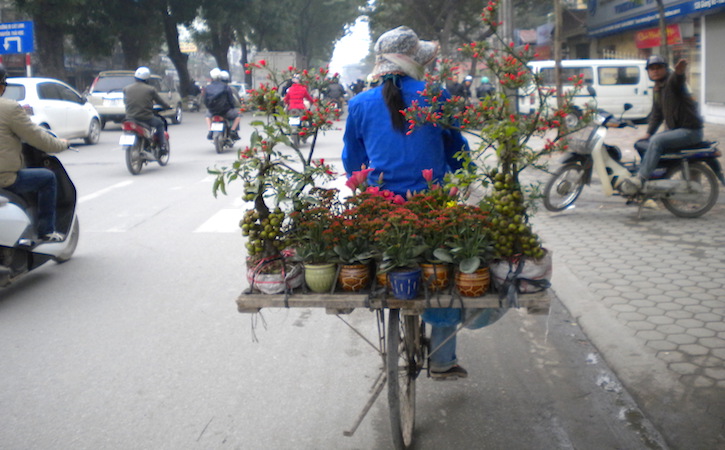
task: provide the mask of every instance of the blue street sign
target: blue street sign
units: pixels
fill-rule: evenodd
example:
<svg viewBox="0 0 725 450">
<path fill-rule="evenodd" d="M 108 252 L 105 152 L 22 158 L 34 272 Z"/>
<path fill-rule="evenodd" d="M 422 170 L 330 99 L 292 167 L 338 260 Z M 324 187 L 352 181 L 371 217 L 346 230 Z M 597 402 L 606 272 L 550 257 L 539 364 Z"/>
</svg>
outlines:
<svg viewBox="0 0 725 450">
<path fill-rule="evenodd" d="M 0 54 L 27 53 L 32 53 L 34 50 L 33 25 L 33 21 L 23 21 L 25 22 L 0 23 Z"/>
</svg>

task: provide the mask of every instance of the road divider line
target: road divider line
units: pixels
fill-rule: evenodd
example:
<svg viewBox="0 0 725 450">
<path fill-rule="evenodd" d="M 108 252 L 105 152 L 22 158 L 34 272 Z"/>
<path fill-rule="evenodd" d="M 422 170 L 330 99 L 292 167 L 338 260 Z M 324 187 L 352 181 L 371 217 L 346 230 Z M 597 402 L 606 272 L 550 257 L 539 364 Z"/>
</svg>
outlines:
<svg viewBox="0 0 725 450">
<path fill-rule="evenodd" d="M 105 188 L 99 190 L 93 193 L 83 196 L 78 199 L 79 204 L 99 197 L 113 190 L 127 186 L 134 182 L 131 180 L 126 180 Z"/>
</svg>

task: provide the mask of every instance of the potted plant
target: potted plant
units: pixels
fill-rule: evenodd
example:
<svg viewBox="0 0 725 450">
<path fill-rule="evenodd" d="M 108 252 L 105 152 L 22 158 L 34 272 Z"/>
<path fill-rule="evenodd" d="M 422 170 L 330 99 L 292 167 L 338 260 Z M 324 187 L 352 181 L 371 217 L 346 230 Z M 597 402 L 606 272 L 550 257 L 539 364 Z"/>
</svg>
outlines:
<svg viewBox="0 0 725 450">
<path fill-rule="evenodd" d="M 290 214 L 291 224 L 289 235 L 290 241 L 295 250 L 295 260 L 302 261 L 304 268 L 304 276 L 308 287 L 314 292 L 326 292 L 331 290 L 336 278 L 336 265 L 333 261 L 335 257 L 333 246 L 332 231 L 330 227 L 332 216 L 329 206 L 316 206 L 308 209 L 304 208 L 299 211 L 295 211 Z"/>
<path fill-rule="evenodd" d="M 288 116 L 278 91 L 281 75 L 269 70 L 264 60 L 248 66 L 248 70 L 267 70 L 269 82 L 249 91 L 246 107 L 263 118 L 253 122 L 249 145 L 238 152 L 238 158 L 229 166 L 211 168 L 207 171 L 216 177 L 213 187 L 215 197 L 219 192 L 226 194 L 227 185 L 238 180 L 244 183 L 244 199 L 251 204 L 241 223 L 243 233 L 248 240 L 246 245 L 247 253 L 248 280 L 252 289 L 257 289 L 262 285 L 256 282 L 263 274 L 265 278 L 275 274 L 280 280 L 280 286 L 268 292 L 277 293 L 294 287 L 288 278 L 294 269 L 289 260 L 290 252 L 286 250 L 290 244 L 284 232 L 289 223 L 289 214 L 315 199 L 310 194 L 311 189 L 333 179 L 335 174 L 323 160 L 313 160 L 314 140 L 309 155 L 303 154 L 299 147 L 293 145 L 289 138 Z M 314 103 L 309 113 L 314 117 L 307 132 L 313 133 L 331 128 L 334 119 L 339 116 L 339 112 Z M 303 71 L 303 81 L 313 85 L 320 76 Z M 288 68 L 289 72 L 298 72 L 293 68 Z"/>
</svg>

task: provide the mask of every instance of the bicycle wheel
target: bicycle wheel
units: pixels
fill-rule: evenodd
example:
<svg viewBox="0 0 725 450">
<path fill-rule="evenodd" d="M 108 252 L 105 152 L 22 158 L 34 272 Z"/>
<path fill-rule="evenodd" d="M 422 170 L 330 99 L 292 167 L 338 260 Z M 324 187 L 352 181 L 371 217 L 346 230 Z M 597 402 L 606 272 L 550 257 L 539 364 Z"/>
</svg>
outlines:
<svg viewBox="0 0 725 450">
<path fill-rule="evenodd" d="M 582 191 L 584 186 L 584 168 L 578 163 L 568 163 L 560 168 L 547 183 L 544 190 L 544 205 L 548 211 L 558 212 L 564 210 L 575 202 Z"/>
<path fill-rule="evenodd" d="M 696 218 L 701 216 L 707 212 L 716 204 L 719 192 L 718 180 L 715 175 L 709 167 L 701 163 L 694 163 L 689 166 L 689 181 L 687 191 L 670 197 L 663 198 L 662 202 L 666 209 L 676 216 L 684 218 Z M 684 167 L 680 165 L 669 170 L 665 178 L 673 180 L 687 180 L 685 174 Z"/>
<path fill-rule="evenodd" d="M 406 315 L 400 318 L 400 309 L 390 309 L 388 319 L 386 372 L 388 385 L 388 398 L 392 435 L 395 448 L 399 450 L 409 449 L 412 445 L 415 420 L 415 408 L 416 398 L 415 391 L 416 379 L 421 370 L 424 359 L 421 343 L 419 316 L 413 315 Z"/>
</svg>

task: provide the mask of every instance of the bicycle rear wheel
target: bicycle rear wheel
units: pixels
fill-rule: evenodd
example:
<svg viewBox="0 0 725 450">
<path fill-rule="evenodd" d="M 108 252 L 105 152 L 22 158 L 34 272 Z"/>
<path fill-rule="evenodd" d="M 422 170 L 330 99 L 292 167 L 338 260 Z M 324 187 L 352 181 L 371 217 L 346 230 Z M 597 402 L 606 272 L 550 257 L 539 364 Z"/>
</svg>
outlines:
<svg viewBox="0 0 725 450">
<path fill-rule="evenodd" d="M 395 448 L 399 450 L 409 449 L 412 445 L 415 420 L 415 411 L 416 395 L 415 391 L 416 379 L 425 361 L 420 332 L 421 328 L 419 316 L 415 315 L 400 315 L 400 309 L 390 309 L 388 318 L 387 341 L 386 371 L 388 386 L 388 398 L 392 435 Z"/>
</svg>

